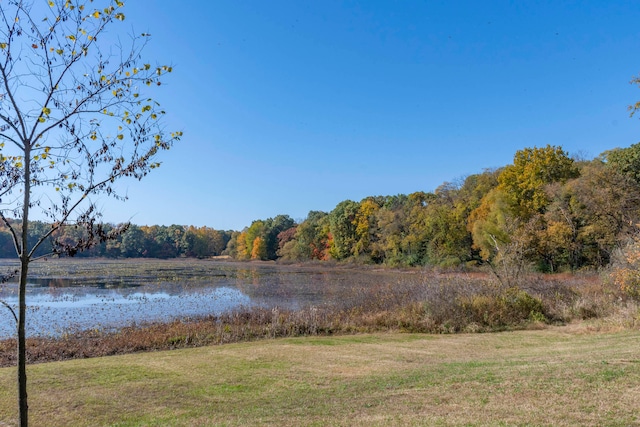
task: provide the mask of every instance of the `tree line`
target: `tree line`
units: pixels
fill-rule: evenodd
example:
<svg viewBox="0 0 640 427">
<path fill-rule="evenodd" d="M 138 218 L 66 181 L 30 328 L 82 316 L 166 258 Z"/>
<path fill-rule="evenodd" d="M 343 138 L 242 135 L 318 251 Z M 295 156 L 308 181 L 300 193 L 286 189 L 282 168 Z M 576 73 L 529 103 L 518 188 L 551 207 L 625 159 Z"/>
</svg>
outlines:
<svg viewBox="0 0 640 427">
<path fill-rule="evenodd" d="M 311 211 L 304 221 L 294 225 L 287 216 L 255 221 L 247 229 L 233 234 L 225 252 L 237 259 L 332 260 L 401 266 L 451 266 L 487 264 L 498 274 L 512 274 L 525 266 L 533 265 L 538 271 L 551 272 L 603 267 L 610 262 L 615 251 L 624 245 L 637 231 L 640 212 L 640 144 L 608 151 L 591 160 L 571 158 L 560 146 L 533 147 L 517 151 L 512 164 L 468 176 L 458 182 L 445 182 L 434 191 L 388 196 L 369 196 L 358 202 L 350 200 L 342 201 L 330 212 Z"/>
<path fill-rule="evenodd" d="M 166 226 L 157 226 L 119 225 L 105 224 L 103 233 L 111 236 L 108 240 L 72 255 L 80 257 L 137 258 L 162 258 L 191 257 L 204 258 L 218 256 L 222 254 L 231 238 L 232 232 L 212 229 L 208 227 L 200 227 L 176 225 Z M 73 242 L 86 240 L 88 235 L 86 228 L 71 224 L 62 227 L 37 249 L 35 256 L 45 256 L 62 252 L 59 248 L 64 248 Z M 15 258 L 15 248 L 13 244 L 11 235 L 5 226 L 0 226 L 0 258 Z M 32 221 L 28 237 L 30 241 L 35 241 L 45 232 L 51 229 L 51 224 L 40 221 Z"/>
<path fill-rule="evenodd" d="M 432 192 L 367 197 L 358 202 L 350 200 L 341 201 L 331 212 L 312 211 L 299 224 L 286 214 L 254 221 L 242 231 L 216 230 L 212 228 L 176 225 L 166 226 L 125 226 L 105 225 L 104 234 L 114 232 L 112 238 L 76 255 L 91 257 L 143 257 L 156 258 L 229 256 L 238 260 L 284 260 L 289 261 L 332 260 L 396 266 L 435 266 L 448 267 L 483 264 L 491 266 L 497 274 L 510 274 L 525 265 L 533 265 L 538 271 L 551 272 L 601 267 L 609 264 L 615 251 L 623 246 L 638 230 L 636 225 L 640 220 L 640 143 L 608 151 L 591 160 L 571 158 L 560 146 L 526 148 L 516 152 L 512 164 L 471 175 L 456 182 L 445 182 Z M 67 242 L 81 241 L 87 230 L 77 226 L 64 226 L 39 248 L 39 254 L 54 253 Z M 16 256 L 10 233 L 4 225 L 0 229 L 0 257 Z M 34 239 L 46 232 L 50 224 L 35 221 L 31 228 Z"/>
</svg>

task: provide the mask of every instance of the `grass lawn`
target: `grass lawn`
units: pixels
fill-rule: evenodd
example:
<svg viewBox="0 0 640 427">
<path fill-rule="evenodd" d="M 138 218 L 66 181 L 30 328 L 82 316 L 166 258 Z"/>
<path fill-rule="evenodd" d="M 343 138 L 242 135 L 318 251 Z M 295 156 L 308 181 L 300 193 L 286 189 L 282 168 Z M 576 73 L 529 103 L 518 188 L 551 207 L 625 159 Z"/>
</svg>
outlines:
<svg viewBox="0 0 640 427">
<path fill-rule="evenodd" d="M 259 425 L 288 426 L 456 425 L 475 426 L 549 425 L 558 426 L 623 426 L 640 425 L 640 331 L 595 333 L 573 327 L 554 327 L 543 330 L 482 334 L 439 335 L 385 334 L 281 339 L 201 348 L 39 364 L 28 367 L 31 424 L 35 426 L 236 426 Z M 15 368 L 2 368 L 0 372 L 0 426 L 16 424 Z"/>
</svg>

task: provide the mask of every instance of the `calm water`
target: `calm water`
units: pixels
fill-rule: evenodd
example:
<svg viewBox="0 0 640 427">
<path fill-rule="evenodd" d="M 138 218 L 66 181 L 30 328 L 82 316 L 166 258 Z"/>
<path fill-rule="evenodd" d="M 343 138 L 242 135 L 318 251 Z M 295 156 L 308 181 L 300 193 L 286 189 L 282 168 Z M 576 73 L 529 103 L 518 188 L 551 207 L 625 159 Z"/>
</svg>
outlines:
<svg viewBox="0 0 640 427">
<path fill-rule="evenodd" d="M 31 270 L 27 295 L 28 313 L 27 335 L 55 336 L 77 330 L 94 329 L 111 329 L 134 324 L 221 313 L 236 308 L 253 306 L 298 308 L 304 305 L 328 304 L 344 300 L 353 294 L 353 290 L 383 280 L 398 280 L 397 276 L 385 273 L 318 267 L 293 267 L 276 265 L 189 260 L 72 260 L 39 261 Z M 0 339 L 13 336 L 15 323 L 8 309 L 0 305 Z M 10 282 L 0 285 L 0 298 L 14 308 L 17 304 L 17 284 Z M 4 272 L 11 270 L 12 263 L 0 260 L 0 268 Z"/>
</svg>

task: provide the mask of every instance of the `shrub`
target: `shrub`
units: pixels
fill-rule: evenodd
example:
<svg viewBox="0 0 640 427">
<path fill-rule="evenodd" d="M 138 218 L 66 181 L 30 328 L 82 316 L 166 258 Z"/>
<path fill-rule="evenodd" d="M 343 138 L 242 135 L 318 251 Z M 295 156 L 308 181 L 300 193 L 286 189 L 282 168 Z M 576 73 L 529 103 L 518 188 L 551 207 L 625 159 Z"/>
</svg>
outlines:
<svg viewBox="0 0 640 427">
<path fill-rule="evenodd" d="M 466 322 L 481 325 L 492 328 L 503 328 L 509 326 L 515 326 L 534 321 L 546 321 L 544 314 L 544 308 L 541 300 L 533 297 L 526 292 L 516 287 L 511 287 L 494 294 L 486 294 L 474 295 L 462 298 L 460 302 L 464 312 L 467 314 Z"/>
<path fill-rule="evenodd" d="M 611 269 L 609 275 L 614 284 L 617 285 L 624 294 L 635 299 L 640 299 L 640 236 L 635 235 L 624 246 L 614 253 Z"/>
</svg>

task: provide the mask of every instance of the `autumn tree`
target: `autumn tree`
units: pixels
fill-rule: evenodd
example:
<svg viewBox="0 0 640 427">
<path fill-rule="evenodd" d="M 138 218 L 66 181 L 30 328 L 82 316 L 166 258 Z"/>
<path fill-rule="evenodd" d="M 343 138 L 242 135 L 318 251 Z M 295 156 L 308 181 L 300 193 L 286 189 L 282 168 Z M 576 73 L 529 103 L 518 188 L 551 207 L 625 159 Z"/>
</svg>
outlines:
<svg viewBox="0 0 640 427">
<path fill-rule="evenodd" d="M 325 260 L 329 258 L 329 249 L 331 246 L 331 235 L 329 231 L 329 217 L 327 213 L 319 211 L 310 211 L 306 219 L 295 228 L 295 234 L 291 240 L 286 241 L 280 249 L 279 255 L 285 259 L 292 260 Z"/>
<path fill-rule="evenodd" d="M 371 252 L 371 244 L 375 242 L 375 237 L 377 229 L 376 213 L 378 212 L 382 204 L 382 202 L 379 197 L 369 197 L 364 199 L 360 202 L 359 207 L 354 219 L 356 237 L 356 241 L 353 250 L 355 256 L 365 256 L 365 258 L 370 258 Z"/>
<path fill-rule="evenodd" d="M 30 263 L 38 258 L 40 248 L 49 240 L 53 253 L 71 255 L 112 237 L 100 223 L 100 212 L 95 204 L 99 197 L 127 198 L 119 193 L 116 182 L 123 178 L 141 179 L 158 166 L 156 155 L 171 146 L 181 136 L 180 132 L 167 134 L 159 119 L 164 113 L 156 102 L 143 93 L 147 89 L 159 86 L 164 75 L 172 70 L 170 66 L 157 66 L 143 60 L 142 51 L 148 40 L 148 34 L 133 35 L 124 43 L 107 31 L 125 18 L 120 0 L 88 2 L 68 0 L 33 1 L 10 0 L 0 3 L 0 181 L 0 218 L 11 235 L 19 262 L 19 299 L 17 310 L 8 307 L 17 322 L 18 398 L 20 426 L 28 423 L 26 360 L 26 286 Z M 55 240 L 60 232 L 69 225 L 84 228 L 84 237 L 74 242 Z M 39 217 L 50 225 L 39 230 L 36 240 L 29 240 L 32 230 L 31 217 Z"/>
<path fill-rule="evenodd" d="M 185 231 L 183 238 L 183 246 L 185 256 L 202 258 L 221 255 L 231 238 L 231 233 L 220 230 L 216 230 L 208 227 L 198 227 L 190 226 Z"/>
<path fill-rule="evenodd" d="M 283 253 L 287 253 L 285 248 L 289 242 L 290 243 L 295 244 L 295 239 L 297 232 L 297 226 L 293 226 L 277 234 L 277 238 L 278 244 L 277 256 L 282 258 Z"/>
<path fill-rule="evenodd" d="M 408 194 L 407 207 L 408 212 L 405 220 L 407 233 L 404 235 L 401 243 L 403 256 L 403 264 L 412 266 L 417 265 L 424 265 L 428 262 L 427 255 L 427 249 L 429 237 L 427 233 L 428 209 L 431 202 L 436 198 L 435 194 L 422 192 L 421 191 Z"/>
<path fill-rule="evenodd" d="M 504 194 L 513 214 L 525 221 L 537 213 L 543 213 L 549 202 L 545 189 L 546 185 L 556 182 L 564 182 L 579 175 L 573 161 L 561 147 L 548 145 L 541 148 L 527 148 L 517 151 L 514 157 L 513 164 L 506 166 L 498 176 L 499 188 Z"/>
<path fill-rule="evenodd" d="M 402 195 L 387 196 L 384 201 L 383 205 L 375 214 L 375 221 L 377 225 L 375 240 L 371 244 L 371 257 L 378 262 L 383 262 L 390 265 L 400 265 L 404 263 L 403 245 L 402 247 L 403 238 L 408 233 L 406 220 L 407 216 L 408 195 Z"/>
<path fill-rule="evenodd" d="M 355 245 L 357 241 L 356 222 L 356 216 L 359 210 L 359 204 L 351 200 L 346 200 L 339 203 L 329 215 L 330 231 L 333 237 L 333 245 L 330 250 L 331 256 L 338 260 L 346 259 L 352 256 L 354 252 Z"/>
<path fill-rule="evenodd" d="M 472 238 L 467 226 L 468 217 L 470 213 L 469 202 L 466 197 L 467 195 L 462 186 L 451 183 L 445 183 L 436 189 L 435 196 L 428 205 L 426 211 L 427 219 L 425 223 L 425 232 L 427 241 L 426 254 L 429 263 L 444 266 L 455 266 L 472 259 Z"/>
</svg>

